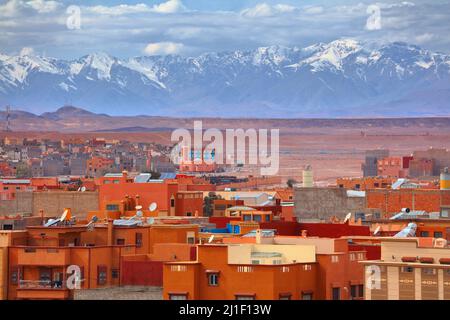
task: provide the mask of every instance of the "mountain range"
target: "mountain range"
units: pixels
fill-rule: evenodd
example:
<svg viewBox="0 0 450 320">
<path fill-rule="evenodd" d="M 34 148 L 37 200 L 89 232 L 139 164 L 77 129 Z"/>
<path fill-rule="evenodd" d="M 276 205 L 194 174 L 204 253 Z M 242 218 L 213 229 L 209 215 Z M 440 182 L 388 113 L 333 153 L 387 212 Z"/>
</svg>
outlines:
<svg viewBox="0 0 450 320">
<path fill-rule="evenodd" d="M 68 104 L 79 106 L 87 113 L 118 115 L 143 115 L 181 117 L 305 118 L 312 117 L 338 118 L 359 117 L 403 117 L 450 116 L 450 55 L 430 51 L 411 44 L 397 42 L 376 46 L 350 39 L 341 39 L 328 43 L 321 43 L 303 48 L 275 46 L 264 47 L 253 50 L 212 53 L 206 53 L 197 57 L 167 56 L 149 56 L 121 59 L 102 53 L 91 54 L 75 60 L 67 60 L 45 57 L 31 54 L 14 56 L 0 54 L 0 104 L 37 114 L 50 121 L 58 115 L 53 111 L 60 106 Z"/>
</svg>

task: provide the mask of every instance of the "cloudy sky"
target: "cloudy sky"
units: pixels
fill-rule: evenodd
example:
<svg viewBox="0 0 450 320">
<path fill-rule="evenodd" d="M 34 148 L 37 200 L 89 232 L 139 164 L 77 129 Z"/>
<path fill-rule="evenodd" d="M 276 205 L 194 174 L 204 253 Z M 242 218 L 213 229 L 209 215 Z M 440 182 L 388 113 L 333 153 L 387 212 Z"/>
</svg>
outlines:
<svg viewBox="0 0 450 320">
<path fill-rule="evenodd" d="M 345 37 L 349 37 L 371 42 L 405 41 L 433 50 L 450 53 L 450 0 L 372 1 L 350 0 L 149 0 L 128 1 L 122 0 L 68 0 L 0 0 L 0 52 L 6 54 L 33 53 L 62 58 L 76 58 L 92 52 L 104 52 L 120 57 L 166 54 L 197 55 L 204 52 L 254 48 L 269 45 L 304 46 L 319 42 L 326 42 Z"/>
</svg>

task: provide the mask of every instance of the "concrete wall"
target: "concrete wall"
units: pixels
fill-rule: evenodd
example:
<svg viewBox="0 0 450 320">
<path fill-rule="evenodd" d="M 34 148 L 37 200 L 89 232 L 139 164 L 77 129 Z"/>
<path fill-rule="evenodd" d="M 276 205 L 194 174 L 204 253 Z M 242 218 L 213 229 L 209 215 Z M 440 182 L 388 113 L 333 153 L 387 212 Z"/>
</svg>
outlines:
<svg viewBox="0 0 450 320">
<path fill-rule="evenodd" d="M 162 287 L 140 287 L 142 286 L 131 287 L 125 286 L 127 287 L 106 288 L 102 289 L 76 290 L 74 294 L 74 300 L 162 300 Z"/>
<path fill-rule="evenodd" d="M 61 215 L 65 208 L 71 208 L 72 215 L 78 218 L 86 218 L 87 213 L 90 211 L 98 211 L 99 209 L 98 192 L 76 192 L 54 191 L 49 191 L 45 192 L 33 192 L 32 211 L 34 216 L 38 216 L 41 209 L 44 210 L 45 216 L 52 217 Z"/>
<path fill-rule="evenodd" d="M 331 216 L 336 216 L 342 219 L 350 212 L 354 213 L 359 212 L 366 212 L 366 199 L 363 197 L 348 197 L 347 194 L 346 189 L 342 188 L 296 188 L 294 192 L 295 211 L 294 214 L 298 219 L 319 219 L 328 220 Z"/>
<path fill-rule="evenodd" d="M 17 192 L 15 198 L 11 200 L 0 200 L 0 216 L 10 215 L 11 216 L 19 214 L 27 215 L 31 215 L 32 211 L 32 204 L 33 192 Z"/>
<path fill-rule="evenodd" d="M 13 216 L 19 214 L 27 216 L 40 216 L 40 209 L 44 210 L 45 216 L 52 217 L 61 215 L 65 208 L 72 208 L 72 214 L 79 218 L 85 218 L 89 211 L 95 211 L 99 210 L 98 199 L 98 192 L 82 192 L 53 191 L 39 192 L 17 192 L 14 200 L 0 200 L 0 216 L 8 215 Z"/>
</svg>

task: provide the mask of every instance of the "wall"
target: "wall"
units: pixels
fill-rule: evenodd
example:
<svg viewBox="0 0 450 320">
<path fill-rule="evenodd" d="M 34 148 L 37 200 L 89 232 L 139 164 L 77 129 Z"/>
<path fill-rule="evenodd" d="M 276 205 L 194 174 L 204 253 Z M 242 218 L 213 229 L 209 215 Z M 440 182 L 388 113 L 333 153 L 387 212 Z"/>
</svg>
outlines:
<svg viewBox="0 0 450 320">
<path fill-rule="evenodd" d="M 162 300 L 162 288 L 158 287 L 144 287 L 135 286 L 131 287 L 127 287 L 105 288 L 99 289 L 81 290 L 77 290 L 74 295 L 74 300 Z"/>
<path fill-rule="evenodd" d="M 32 207 L 33 192 L 17 192 L 15 198 L 11 200 L 4 200 L 0 201 L 0 215 L 14 215 L 18 214 L 31 215 L 33 210 Z"/>
<path fill-rule="evenodd" d="M 350 212 L 365 212 L 366 202 L 364 197 L 347 197 L 346 189 L 340 188 L 296 188 L 294 192 L 295 212 L 295 216 L 299 219 L 321 219 L 328 220 L 331 216 L 336 216 L 342 219 Z"/>
<path fill-rule="evenodd" d="M 161 287 L 163 280 L 163 262 L 159 261 L 144 260 L 142 261 L 129 261 L 123 260 L 121 263 L 121 285 L 130 286 L 157 286 Z"/>
<path fill-rule="evenodd" d="M 7 296 L 7 288 L 8 274 L 7 269 L 8 271 L 7 256 L 7 247 L 0 247 L 0 301 L 2 300 L 6 300 Z"/>
<path fill-rule="evenodd" d="M 378 189 L 376 190 L 370 190 L 366 191 L 367 204 L 367 208 L 375 209 L 379 209 L 382 214 L 386 214 L 399 213 L 402 208 L 409 208 L 412 210 L 423 210 L 427 212 L 440 212 L 441 198 L 441 190 L 423 189 L 408 189 L 390 190 Z"/>
<path fill-rule="evenodd" d="M 94 211 L 99 209 L 98 204 L 98 192 L 77 192 L 55 191 L 48 191 L 44 192 L 34 192 L 32 202 L 32 211 L 34 216 L 39 216 L 41 208 L 44 212 L 45 216 L 50 217 L 60 216 L 63 212 L 65 208 L 71 208 L 72 215 L 78 218 L 85 219 L 89 211 Z"/>
<path fill-rule="evenodd" d="M 40 216 L 40 209 L 44 210 L 45 216 L 50 217 L 60 216 L 64 210 L 64 208 L 72 208 L 72 215 L 82 218 L 85 218 L 88 212 L 98 210 L 98 192 L 82 192 L 52 191 L 37 191 L 35 192 L 18 192 L 15 199 L 11 200 L 0 201 L 0 215 L 14 215 L 18 214 Z"/>
</svg>

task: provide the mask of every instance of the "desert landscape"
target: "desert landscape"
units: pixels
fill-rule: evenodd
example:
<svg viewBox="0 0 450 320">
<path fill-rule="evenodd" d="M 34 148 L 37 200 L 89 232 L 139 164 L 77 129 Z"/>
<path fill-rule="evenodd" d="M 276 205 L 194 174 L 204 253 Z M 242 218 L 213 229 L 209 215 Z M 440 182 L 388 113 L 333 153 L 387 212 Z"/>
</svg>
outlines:
<svg viewBox="0 0 450 320">
<path fill-rule="evenodd" d="M 280 174 L 285 182 L 291 178 L 301 182 L 302 168 L 308 164 L 312 165 L 317 185 L 324 185 L 335 182 L 336 177 L 361 177 L 361 166 L 365 150 L 382 148 L 389 149 L 392 155 L 407 155 L 416 150 L 424 150 L 430 147 L 439 148 L 450 148 L 450 118 L 398 118 L 376 119 L 235 119 L 213 118 L 177 118 L 144 116 L 134 117 L 113 117 L 102 114 L 95 114 L 75 107 L 64 107 L 53 113 L 49 113 L 38 116 L 27 113 L 15 112 L 11 118 L 11 132 L 0 132 L 0 138 L 11 137 L 50 139 L 91 138 L 98 137 L 136 142 L 153 142 L 171 146 L 170 136 L 173 130 L 179 128 L 193 129 L 194 120 L 202 120 L 203 129 L 215 128 L 222 129 L 280 129 Z M 238 176 L 259 175 L 259 170 L 254 166 L 246 166 L 239 171 L 231 173 Z"/>
</svg>

